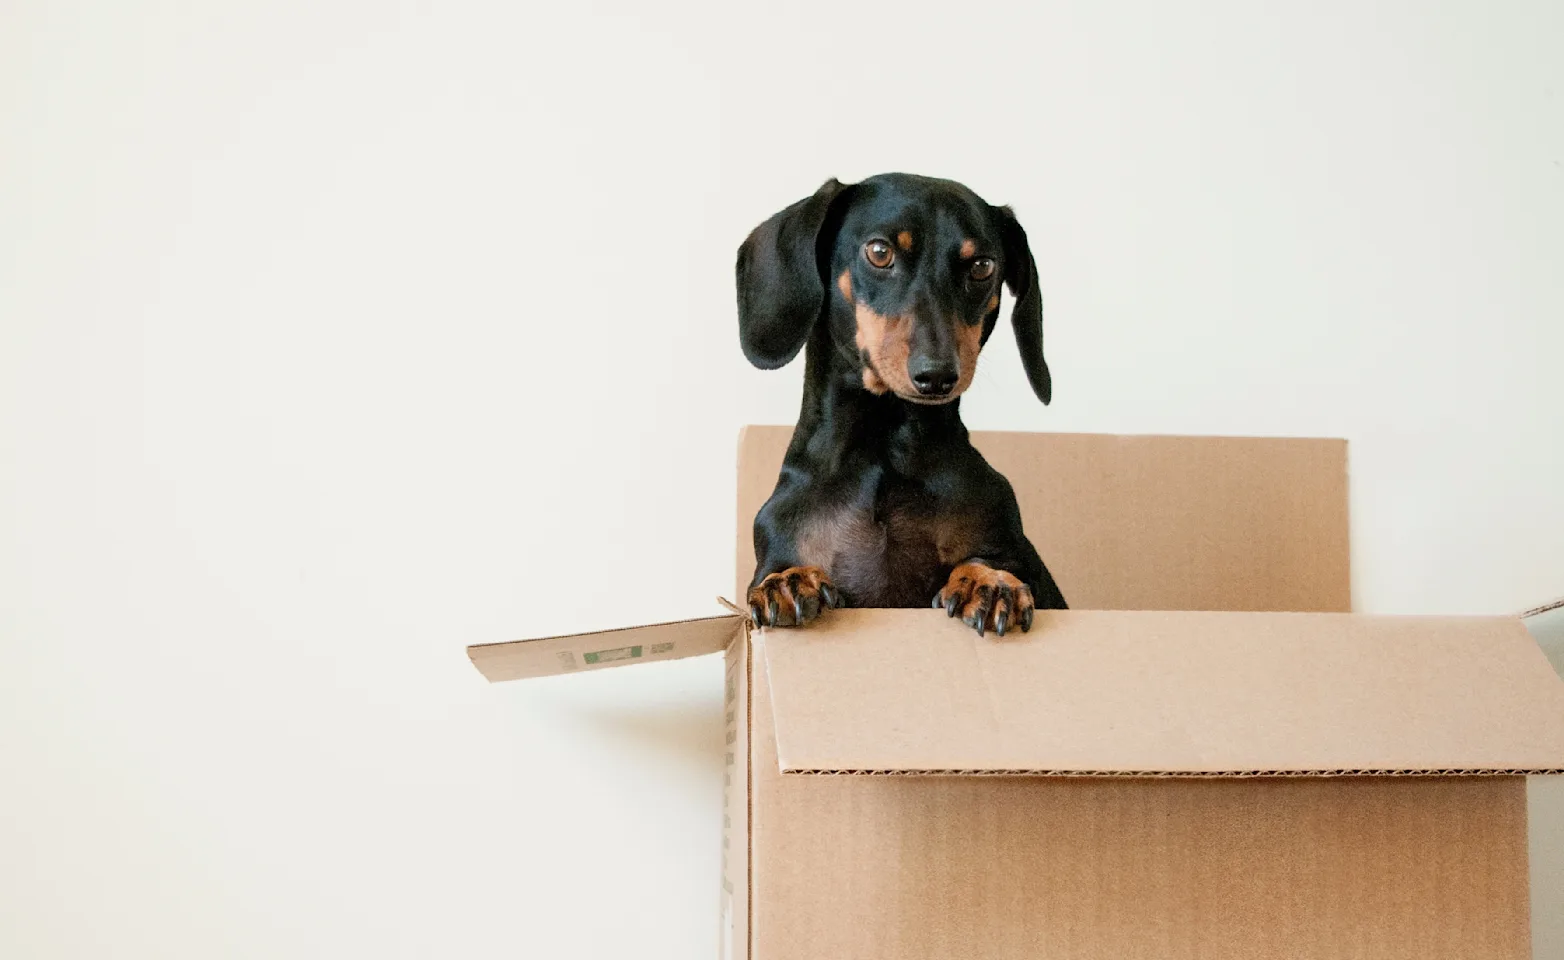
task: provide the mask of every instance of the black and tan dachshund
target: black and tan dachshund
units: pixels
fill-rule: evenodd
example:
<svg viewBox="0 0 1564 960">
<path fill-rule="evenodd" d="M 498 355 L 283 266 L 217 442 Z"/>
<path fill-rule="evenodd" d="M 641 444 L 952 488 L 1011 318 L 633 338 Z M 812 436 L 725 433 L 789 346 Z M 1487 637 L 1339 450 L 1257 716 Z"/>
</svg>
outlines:
<svg viewBox="0 0 1564 960">
<path fill-rule="evenodd" d="M 754 520 L 757 567 L 747 598 L 753 620 L 765 626 L 804 625 L 829 607 L 940 607 L 978 630 L 1030 629 L 1034 608 L 1063 609 L 1066 600 L 1024 532 L 1013 488 L 973 447 L 959 413 L 959 398 L 973 381 L 978 355 L 998 323 L 1001 282 L 1015 298 L 1011 319 L 1032 389 L 1045 405 L 1051 400 L 1051 377 L 1043 355 L 1041 298 L 1036 267 L 1024 231 L 1009 208 L 992 206 L 959 183 L 905 174 L 885 174 L 851 185 L 832 180 L 755 228 L 739 249 L 736 268 L 740 341 L 746 357 L 760 369 L 777 369 L 805 350 L 805 382 L 801 413 L 774 492 Z"/>
</svg>

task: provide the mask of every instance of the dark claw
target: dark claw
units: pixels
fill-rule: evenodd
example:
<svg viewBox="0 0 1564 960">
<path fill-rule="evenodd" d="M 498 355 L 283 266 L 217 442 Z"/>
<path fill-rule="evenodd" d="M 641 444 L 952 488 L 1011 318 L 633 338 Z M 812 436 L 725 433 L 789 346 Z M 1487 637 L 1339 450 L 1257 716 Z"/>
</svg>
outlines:
<svg viewBox="0 0 1564 960">
<path fill-rule="evenodd" d="M 946 601 L 945 605 L 948 617 L 955 619 L 959 605 L 958 600 L 960 595 L 953 593 Z"/>
<path fill-rule="evenodd" d="M 993 610 L 993 586 L 978 586 L 978 614 L 976 614 L 976 623 L 973 627 L 978 627 L 978 636 L 984 635 L 984 630 L 988 630 L 988 613 Z"/>
<path fill-rule="evenodd" d="M 1008 586 L 1003 584 L 999 587 L 995 615 L 995 628 L 998 636 L 1003 637 L 1009 624 L 1010 611 L 1015 602 L 1014 591 Z"/>
<path fill-rule="evenodd" d="M 1008 611 L 1002 607 L 996 614 L 995 618 L 996 622 L 995 626 L 996 632 L 999 637 L 1004 637 L 1009 622 Z"/>
<path fill-rule="evenodd" d="M 936 594 L 933 599 L 931 605 L 932 609 L 939 609 L 944 606 L 942 592 Z"/>
<path fill-rule="evenodd" d="M 822 583 L 820 590 L 820 595 L 827 609 L 835 608 L 839 606 L 840 596 L 834 587 L 828 583 Z"/>
<path fill-rule="evenodd" d="M 804 622 L 802 606 L 800 596 L 802 589 L 801 578 L 796 574 L 787 576 L 786 585 L 791 599 L 794 621 L 794 625 L 800 625 Z"/>
<path fill-rule="evenodd" d="M 1029 632 L 1032 625 L 1033 619 L 1034 609 L 1029 607 L 1022 613 L 1021 623 L 1023 632 Z"/>
<path fill-rule="evenodd" d="M 778 602 L 775 596 L 769 596 L 767 603 L 768 626 L 773 627 L 777 626 L 779 613 Z"/>
<path fill-rule="evenodd" d="M 749 607 L 752 620 L 757 627 L 764 625 L 762 619 L 763 612 L 758 604 L 752 602 Z"/>
</svg>

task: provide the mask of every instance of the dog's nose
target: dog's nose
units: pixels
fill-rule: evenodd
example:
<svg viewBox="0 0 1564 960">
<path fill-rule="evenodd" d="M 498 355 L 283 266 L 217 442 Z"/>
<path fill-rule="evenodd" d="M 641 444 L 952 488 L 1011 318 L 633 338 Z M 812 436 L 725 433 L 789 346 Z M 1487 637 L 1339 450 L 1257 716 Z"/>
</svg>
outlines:
<svg viewBox="0 0 1564 960">
<path fill-rule="evenodd" d="M 926 396 L 941 396 L 948 395 L 956 384 L 959 376 L 955 365 L 947 361 L 936 360 L 931 358 L 914 358 L 909 365 L 909 373 L 914 384 L 919 393 Z"/>
</svg>

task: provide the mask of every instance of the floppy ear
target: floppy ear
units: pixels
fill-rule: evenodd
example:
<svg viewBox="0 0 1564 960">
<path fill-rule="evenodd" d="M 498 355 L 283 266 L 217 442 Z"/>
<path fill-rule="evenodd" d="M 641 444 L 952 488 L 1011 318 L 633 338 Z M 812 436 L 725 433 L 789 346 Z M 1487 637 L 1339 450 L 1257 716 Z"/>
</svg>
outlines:
<svg viewBox="0 0 1564 960">
<path fill-rule="evenodd" d="M 1043 354 L 1042 301 L 1036 267 L 1025 232 L 1009 207 L 996 208 L 1000 218 L 1005 264 L 1005 282 L 1015 299 L 1012 314 L 1012 323 L 1023 365 L 1035 394 L 1046 406 L 1051 400 L 1051 376 Z"/>
<path fill-rule="evenodd" d="M 742 350 L 751 363 L 761 369 L 777 369 L 791 361 L 804 344 L 823 306 L 825 289 L 820 261 L 821 231 L 835 199 L 846 188 L 834 178 L 822 185 L 812 196 L 792 204 L 754 229 L 738 250 L 736 270 L 739 331 Z"/>
</svg>

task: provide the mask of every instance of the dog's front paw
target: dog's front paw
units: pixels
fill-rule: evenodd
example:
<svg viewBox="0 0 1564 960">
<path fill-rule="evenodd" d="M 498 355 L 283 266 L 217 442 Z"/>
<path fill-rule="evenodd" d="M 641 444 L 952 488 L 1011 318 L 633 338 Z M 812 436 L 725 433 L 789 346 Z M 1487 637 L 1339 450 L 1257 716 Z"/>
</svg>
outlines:
<svg viewBox="0 0 1564 960">
<path fill-rule="evenodd" d="M 769 627 L 802 625 L 818 617 L 822 610 L 843 605 L 840 591 L 830 581 L 825 571 L 817 567 L 805 566 L 791 568 L 769 575 L 748 592 L 748 604 L 751 616 L 756 625 Z"/>
<path fill-rule="evenodd" d="M 953 570 L 945 586 L 934 598 L 932 604 L 933 608 L 944 608 L 950 617 L 959 617 L 982 636 L 990 627 L 1002 638 L 1010 626 L 1019 625 L 1024 633 L 1029 630 L 1033 620 L 1034 602 L 1031 590 L 1021 581 L 1011 574 L 980 563 L 973 562 L 959 565 Z"/>
</svg>

